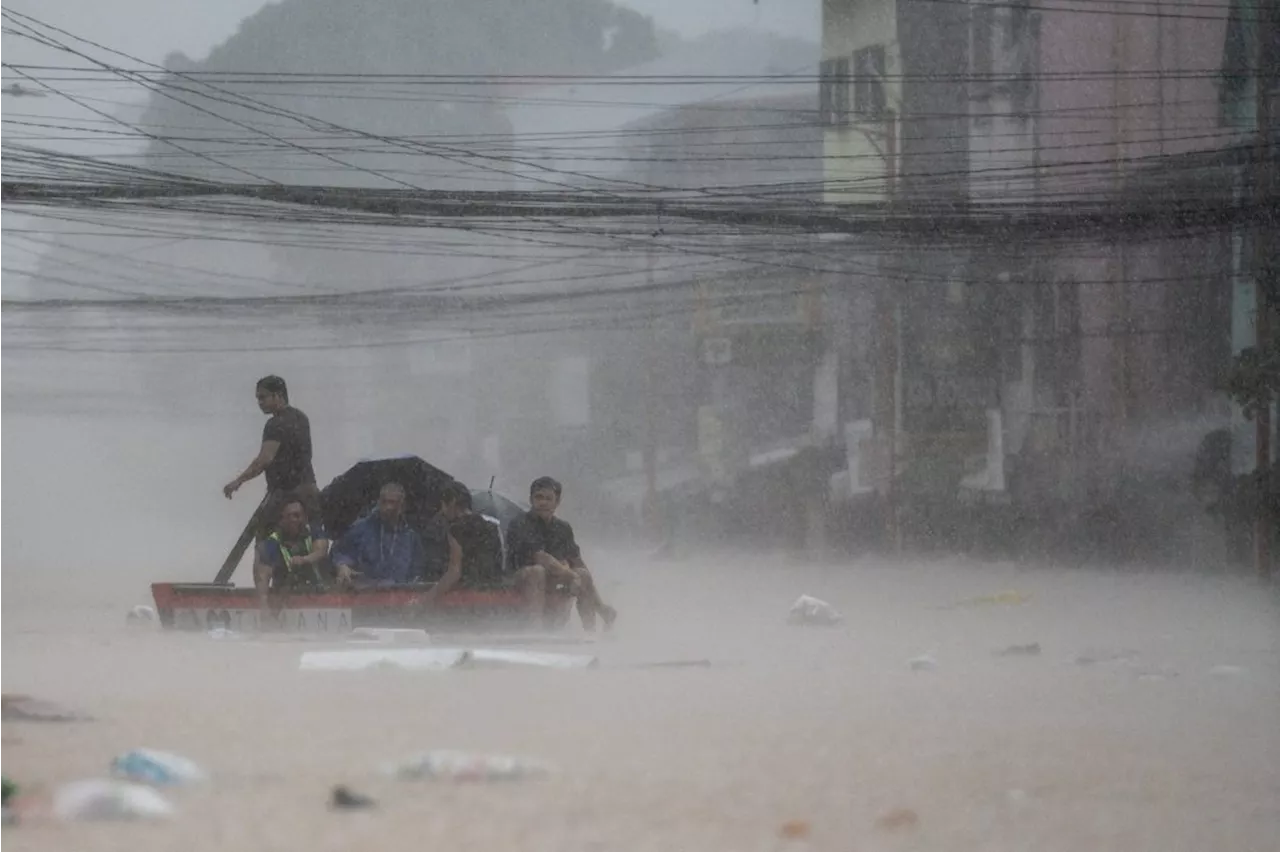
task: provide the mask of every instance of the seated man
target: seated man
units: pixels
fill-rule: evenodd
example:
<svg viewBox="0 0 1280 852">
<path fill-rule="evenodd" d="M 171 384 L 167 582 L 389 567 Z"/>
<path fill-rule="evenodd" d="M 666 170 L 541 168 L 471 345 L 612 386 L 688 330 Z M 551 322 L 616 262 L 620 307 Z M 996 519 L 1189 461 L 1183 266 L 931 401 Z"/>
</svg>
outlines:
<svg viewBox="0 0 1280 852">
<path fill-rule="evenodd" d="M 347 585 L 399 585 L 414 582 L 420 577 L 425 554 L 423 544 L 417 532 L 410 527 L 405 517 L 405 489 L 397 483 L 388 483 L 381 488 L 376 511 L 354 523 L 334 548 L 334 563 L 338 582 Z"/>
<path fill-rule="evenodd" d="M 577 595 L 577 607 L 584 629 L 594 631 L 597 613 L 604 621 L 606 628 L 611 627 L 617 616 L 616 610 L 603 601 L 583 560 L 571 526 L 555 515 L 562 496 L 562 484 L 550 477 L 541 477 L 531 484 L 530 495 L 531 511 L 513 522 L 508 534 L 511 565 L 523 577 L 525 583 L 540 587 L 539 598 L 543 597 L 547 583 L 567 582 Z"/>
<path fill-rule="evenodd" d="M 496 588 L 507 585 L 502 558 L 502 543 L 498 526 L 472 511 L 471 492 L 462 483 L 452 482 L 443 489 L 440 514 L 448 523 L 448 536 L 452 546 L 456 545 L 459 559 L 450 559 L 448 568 L 436 587 L 436 597 L 443 595 L 458 587 L 473 589 Z"/>
<path fill-rule="evenodd" d="M 323 586 L 322 571 L 330 547 L 321 522 L 309 523 L 304 501 L 297 496 L 283 497 L 277 528 L 259 544 L 255 551 L 254 579 L 260 600 L 265 608 L 269 591 L 280 591 Z"/>
</svg>

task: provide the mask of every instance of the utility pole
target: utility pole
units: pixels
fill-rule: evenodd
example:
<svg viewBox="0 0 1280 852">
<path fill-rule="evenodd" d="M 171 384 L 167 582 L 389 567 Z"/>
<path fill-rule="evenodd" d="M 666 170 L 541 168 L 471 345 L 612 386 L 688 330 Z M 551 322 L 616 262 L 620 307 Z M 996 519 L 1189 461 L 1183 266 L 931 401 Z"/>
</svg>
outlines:
<svg viewBox="0 0 1280 852">
<path fill-rule="evenodd" d="M 662 538 L 661 515 L 658 505 L 657 472 L 658 440 L 656 414 L 658 403 L 656 396 L 657 381 L 652 373 L 663 355 L 661 348 L 649 342 L 651 349 L 641 355 L 650 365 L 645 371 L 645 419 L 643 460 L 645 491 L 643 515 L 647 533 L 659 542 Z M 653 292 L 655 273 L 655 247 L 652 241 L 657 238 L 655 234 L 650 240 L 646 249 L 646 284 L 648 292 Z"/>
<path fill-rule="evenodd" d="M 1280 4 L 1275 0 L 1258 0 L 1251 11 L 1255 18 L 1252 30 L 1255 41 L 1255 144 L 1253 152 L 1251 190 L 1256 210 L 1273 196 L 1276 189 L 1276 173 L 1272 153 L 1274 142 L 1271 95 L 1276 81 L 1276 65 L 1274 27 L 1279 24 Z M 1272 431 L 1271 402 L 1259 409 L 1255 419 L 1256 439 L 1256 471 L 1263 488 L 1255 520 L 1255 567 L 1260 578 L 1269 579 L 1271 574 L 1272 519 L 1269 502 L 1276 483 L 1271 481 Z M 1253 266 L 1255 293 L 1255 346 L 1259 352 L 1266 353 L 1271 345 L 1274 277 L 1273 223 L 1260 221 L 1255 227 L 1253 245 Z"/>
<path fill-rule="evenodd" d="M 897 462 L 901 403 L 901 327 L 900 287 L 905 283 L 896 272 L 890 272 L 888 260 L 891 256 L 888 245 L 881 243 L 878 247 L 878 270 L 880 275 L 875 302 L 875 325 L 878 335 L 875 357 L 873 412 L 874 431 L 883 430 L 883 440 L 876 443 L 884 448 L 885 471 L 884 488 L 886 541 L 892 553 L 899 554 L 902 549 L 899 503 Z M 901 177 L 897 149 L 896 115 L 891 109 L 885 117 L 885 156 L 886 200 L 891 203 L 897 199 Z"/>
</svg>

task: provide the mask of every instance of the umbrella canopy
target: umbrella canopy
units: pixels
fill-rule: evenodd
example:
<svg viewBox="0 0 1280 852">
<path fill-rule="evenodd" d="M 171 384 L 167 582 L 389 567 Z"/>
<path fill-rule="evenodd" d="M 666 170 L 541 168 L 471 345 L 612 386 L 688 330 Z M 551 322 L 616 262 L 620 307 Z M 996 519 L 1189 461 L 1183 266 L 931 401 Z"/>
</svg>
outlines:
<svg viewBox="0 0 1280 852">
<path fill-rule="evenodd" d="M 528 506 L 492 490 L 473 490 L 471 490 L 473 511 L 495 518 L 500 522 L 504 530 L 516 519 L 529 511 Z"/>
<path fill-rule="evenodd" d="M 339 537 L 375 504 L 382 486 L 392 482 L 402 485 L 406 492 L 406 516 L 411 525 L 419 529 L 438 511 L 442 489 L 453 480 L 452 476 L 416 456 L 408 455 L 390 458 L 362 460 L 332 481 L 321 493 L 326 529 L 331 537 Z"/>
</svg>

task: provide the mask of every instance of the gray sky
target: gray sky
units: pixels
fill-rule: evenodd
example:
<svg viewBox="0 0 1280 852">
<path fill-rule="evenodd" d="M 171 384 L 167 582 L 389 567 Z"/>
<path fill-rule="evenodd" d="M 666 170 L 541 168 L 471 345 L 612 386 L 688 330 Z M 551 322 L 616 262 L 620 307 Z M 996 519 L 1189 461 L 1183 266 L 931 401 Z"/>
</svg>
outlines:
<svg viewBox="0 0 1280 852">
<path fill-rule="evenodd" d="M 5 0 L 5 9 L 34 16 L 44 22 L 148 62 L 159 63 L 175 49 L 198 61 L 234 33 L 242 20 L 267 4 L 260 0 Z M 747 27 L 820 40 L 821 0 L 667 0 L 624 0 L 624 4 L 654 17 L 658 25 L 692 38 L 711 31 Z M 84 101 L 80 107 L 59 97 L 21 98 L 6 97 L 2 107 L 11 121 L 75 118 L 101 123 L 105 119 L 89 110 L 96 109 L 129 120 L 138 120 L 146 95 L 138 86 L 105 81 L 101 83 L 67 83 L 60 87 Z M 17 64 L 76 65 L 75 58 L 7 33 L 3 37 L 4 61 Z M 101 136 L 88 145 L 83 137 L 32 139 L 42 146 L 96 156 L 116 154 L 137 147 L 136 140 L 113 141 Z M 38 255 L 28 248 L 7 254 L 5 268 L 10 272 L 32 271 Z M 21 214 L 5 213 L 4 228 L 29 225 Z M 24 82 L 16 72 L 5 71 L 4 83 L 20 82 L 33 91 L 41 87 Z M 24 282 L 20 277 L 6 281 L 7 293 L 18 296 Z M 20 130 L 21 135 L 39 131 Z"/>
<path fill-rule="evenodd" d="M 152 62 L 159 62 L 167 53 L 178 49 L 194 59 L 203 58 L 211 48 L 232 34 L 241 20 L 265 5 L 261 0 L 113 0 L 6 0 L 5 8 L 30 15 Z M 820 0 L 683 0 L 626 0 L 625 4 L 654 17 L 660 25 L 691 37 L 716 29 L 757 26 L 789 35 L 806 36 L 816 40 L 820 33 Z M 21 39 L 4 36 L 4 52 L 7 62 L 30 62 L 41 53 Z"/>
</svg>

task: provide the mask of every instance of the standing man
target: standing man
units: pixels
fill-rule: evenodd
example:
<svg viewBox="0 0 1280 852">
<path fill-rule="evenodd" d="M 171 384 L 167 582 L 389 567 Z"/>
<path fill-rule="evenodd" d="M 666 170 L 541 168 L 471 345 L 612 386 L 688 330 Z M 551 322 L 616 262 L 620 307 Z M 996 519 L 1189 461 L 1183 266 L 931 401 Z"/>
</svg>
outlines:
<svg viewBox="0 0 1280 852">
<path fill-rule="evenodd" d="M 286 381 L 272 374 L 257 381 L 255 396 L 260 410 L 269 417 L 264 429 L 259 453 L 242 473 L 223 488 L 224 495 L 228 500 L 245 483 L 266 472 L 267 497 L 257 516 L 257 541 L 266 539 L 279 515 L 285 495 L 291 494 L 302 501 L 310 518 L 318 522 L 322 518 L 319 493 L 312 464 L 312 444 L 309 420 L 302 411 L 290 405 Z"/>
<path fill-rule="evenodd" d="M 512 567 L 523 573 L 536 566 L 544 576 L 547 585 L 557 582 L 566 582 L 576 589 L 578 611 L 584 630 L 595 631 L 597 613 L 603 620 L 607 629 L 612 626 L 617 616 L 616 610 L 604 602 L 582 557 L 571 526 L 555 514 L 562 496 L 562 485 L 551 477 L 540 477 L 531 484 L 530 495 L 531 511 L 513 522 L 508 535 Z"/>
</svg>

